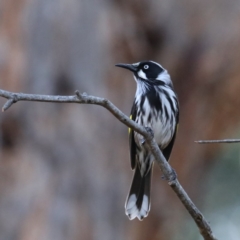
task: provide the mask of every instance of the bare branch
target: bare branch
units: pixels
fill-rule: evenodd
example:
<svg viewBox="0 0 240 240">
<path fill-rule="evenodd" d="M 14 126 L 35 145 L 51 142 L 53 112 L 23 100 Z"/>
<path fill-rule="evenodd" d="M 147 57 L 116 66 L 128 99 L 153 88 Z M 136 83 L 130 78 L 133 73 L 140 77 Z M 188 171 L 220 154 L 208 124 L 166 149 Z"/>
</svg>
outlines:
<svg viewBox="0 0 240 240">
<path fill-rule="evenodd" d="M 14 99 L 8 99 L 8 100 L 4 105 L 2 108 L 2 112 L 6 111 L 7 109 L 11 107 L 11 105 L 15 102 Z"/>
<path fill-rule="evenodd" d="M 194 220 L 199 229 L 201 234 L 205 240 L 216 240 L 208 223 L 202 214 L 191 200 L 177 179 L 175 172 L 171 167 L 164 157 L 155 140 L 151 129 L 143 127 L 137 124 L 119 110 L 116 106 L 106 99 L 88 95 L 85 93 L 82 94 L 78 91 L 75 92 L 76 95 L 70 96 L 58 96 L 42 95 L 32 94 L 16 93 L 0 90 L 0 96 L 9 99 L 4 105 L 3 110 L 7 110 L 14 102 L 21 101 L 31 101 L 48 102 L 65 103 L 69 103 L 90 104 L 99 105 L 105 108 L 111 112 L 117 119 L 127 126 L 131 128 L 135 131 L 143 135 L 149 148 L 154 156 L 156 161 L 164 175 L 165 179 L 166 179 L 173 190 L 179 198 L 187 210 Z"/>
<path fill-rule="evenodd" d="M 224 139 L 222 140 L 199 140 L 194 142 L 197 143 L 202 144 L 221 143 L 239 143 L 240 141 L 240 139 Z"/>
</svg>

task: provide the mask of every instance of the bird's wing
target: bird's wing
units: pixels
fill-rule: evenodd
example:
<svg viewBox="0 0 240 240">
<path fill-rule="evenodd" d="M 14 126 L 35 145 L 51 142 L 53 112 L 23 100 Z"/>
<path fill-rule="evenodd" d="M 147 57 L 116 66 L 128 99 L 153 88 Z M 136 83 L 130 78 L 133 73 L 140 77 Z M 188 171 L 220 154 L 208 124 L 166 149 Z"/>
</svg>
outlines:
<svg viewBox="0 0 240 240">
<path fill-rule="evenodd" d="M 178 123 L 175 128 L 174 134 L 170 142 L 166 148 L 162 150 L 162 152 L 167 161 L 169 160 L 171 153 L 175 140 L 177 132 L 178 127 Z"/>
<path fill-rule="evenodd" d="M 128 129 L 129 133 L 129 142 L 130 154 L 131 168 L 134 169 L 135 169 L 136 163 L 136 150 L 137 146 L 135 142 L 134 135 L 134 131 L 130 128 Z M 131 120 L 135 121 L 136 117 L 136 109 L 135 102 L 132 107 L 130 118 Z"/>
</svg>

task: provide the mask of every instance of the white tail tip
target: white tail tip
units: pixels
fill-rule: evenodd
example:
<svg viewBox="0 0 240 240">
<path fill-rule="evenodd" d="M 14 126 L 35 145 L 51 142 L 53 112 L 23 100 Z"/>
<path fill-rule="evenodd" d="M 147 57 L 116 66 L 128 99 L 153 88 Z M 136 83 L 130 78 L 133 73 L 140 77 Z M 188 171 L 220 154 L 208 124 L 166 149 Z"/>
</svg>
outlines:
<svg viewBox="0 0 240 240">
<path fill-rule="evenodd" d="M 137 217 L 139 220 L 143 220 L 143 218 L 147 217 L 150 210 L 150 204 L 148 196 L 146 195 L 143 196 L 143 200 L 140 208 L 138 208 L 136 202 L 137 204 L 137 198 L 135 194 L 131 195 L 126 203 L 125 208 L 125 212 L 127 216 L 128 216 L 130 220 L 132 220 Z"/>
</svg>

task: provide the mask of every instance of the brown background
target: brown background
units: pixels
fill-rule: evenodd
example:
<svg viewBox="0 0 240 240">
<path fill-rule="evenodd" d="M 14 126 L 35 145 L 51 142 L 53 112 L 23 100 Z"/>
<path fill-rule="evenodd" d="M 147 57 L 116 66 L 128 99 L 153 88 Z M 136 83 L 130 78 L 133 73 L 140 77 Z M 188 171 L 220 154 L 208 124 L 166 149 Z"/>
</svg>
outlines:
<svg viewBox="0 0 240 240">
<path fill-rule="evenodd" d="M 0 88 L 5 90 L 31 93 L 72 95 L 76 89 L 90 94 L 108 98 L 128 115 L 130 110 L 135 90 L 135 83 L 130 73 L 114 67 L 117 62 L 131 63 L 150 59 L 161 63 L 170 72 L 180 103 L 180 127 L 172 157 L 171 163 L 185 189 L 210 222 L 216 235 L 221 239 L 240 239 L 240 201 L 239 144 L 227 145 L 196 145 L 193 140 L 239 137 L 240 78 L 240 2 L 235 0 L 164 0 L 158 1 L 150 0 L 79 0 L 1 0 L 0 5 Z M 150 215 L 142 222 L 128 220 L 124 213 L 124 204 L 132 177 L 128 153 L 127 128 L 115 119 L 111 114 L 101 107 L 72 104 L 31 103 L 20 102 L 11 107 L 7 112 L 0 114 L 0 140 L 1 145 L 0 160 L 0 239 L 13 240 L 137 240 L 184 240 L 201 239 L 198 230 L 176 196 L 160 178 L 161 172 L 155 166 L 152 193 L 152 203 Z M 0 105 L 4 104 L 5 100 L 0 98 Z"/>
</svg>

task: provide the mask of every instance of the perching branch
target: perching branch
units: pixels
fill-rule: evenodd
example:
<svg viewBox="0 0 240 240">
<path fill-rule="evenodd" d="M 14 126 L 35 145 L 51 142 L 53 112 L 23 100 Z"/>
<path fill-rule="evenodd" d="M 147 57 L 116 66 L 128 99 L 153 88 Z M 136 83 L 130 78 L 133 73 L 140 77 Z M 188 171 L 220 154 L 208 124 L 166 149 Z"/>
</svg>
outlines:
<svg viewBox="0 0 240 240">
<path fill-rule="evenodd" d="M 224 139 L 222 140 L 199 140 L 194 142 L 197 143 L 202 144 L 217 143 L 239 143 L 240 141 L 240 139 Z"/>
<path fill-rule="evenodd" d="M 155 140 L 153 134 L 152 130 L 139 125 L 133 121 L 129 119 L 129 117 L 124 114 L 113 104 L 108 100 L 103 98 L 87 95 L 86 93 L 80 94 L 78 90 L 74 93 L 77 95 L 69 96 L 58 96 L 44 95 L 32 94 L 16 93 L 0 90 L 0 96 L 8 99 L 1 111 L 5 111 L 9 108 L 15 103 L 19 101 L 31 101 L 48 102 L 65 103 L 69 103 L 90 104 L 99 105 L 105 108 L 111 112 L 117 119 L 127 126 L 131 128 L 135 131 L 141 134 L 145 139 L 147 144 L 162 172 L 164 176 L 168 183 L 176 194 L 194 220 L 199 229 L 201 234 L 205 240 L 216 240 L 208 223 L 202 214 L 195 205 L 189 197 L 179 182 L 176 175 L 174 171 L 164 157 Z"/>
</svg>

